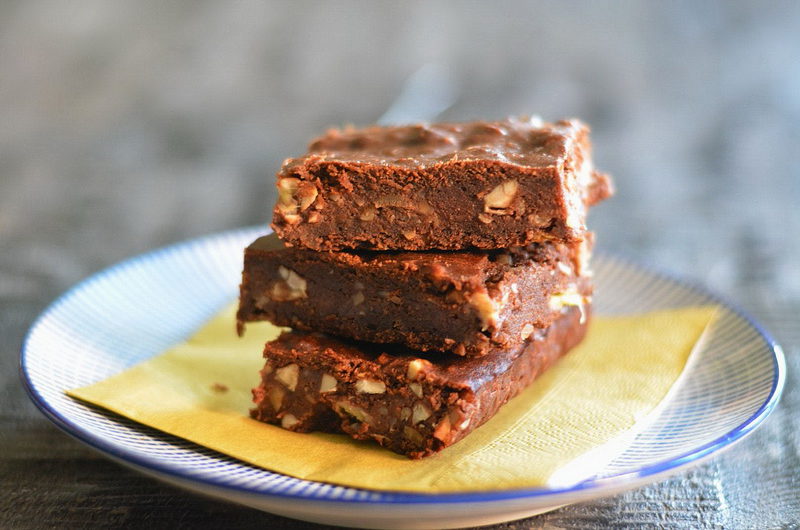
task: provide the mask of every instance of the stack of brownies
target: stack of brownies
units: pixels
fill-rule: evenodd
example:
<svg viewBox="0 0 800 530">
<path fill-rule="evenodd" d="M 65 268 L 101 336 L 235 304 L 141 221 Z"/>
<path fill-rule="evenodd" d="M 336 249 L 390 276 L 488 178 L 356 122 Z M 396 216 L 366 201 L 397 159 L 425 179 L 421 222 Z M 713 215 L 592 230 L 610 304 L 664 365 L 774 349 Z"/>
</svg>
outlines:
<svg viewBox="0 0 800 530">
<path fill-rule="evenodd" d="M 593 240 L 585 225 L 587 208 L 612 194 L 610 178 L 593 170 L 587 126 L 575 120 L 544 123 L 538 119 L 519 118 L 500 121 L 333 130 L 312 142 L 307 155 L 286 160 L 277 176 L 278 199 L 272 225 L 277 235 L 262 237 L 246 248 L 238 320 L 240 334 L 246 322 L 263 320 L 293 328 L 265 346 L 261 385 L 254 390 L 253 418 L 299 432 L 318 431 L 346 433 L 357 439 L 372 440 L 393 451 L 418 459 L 444 449 L 477 428 L 583 338 L 590 314 L 592 283 L 588 262 Z"/>
</svg>

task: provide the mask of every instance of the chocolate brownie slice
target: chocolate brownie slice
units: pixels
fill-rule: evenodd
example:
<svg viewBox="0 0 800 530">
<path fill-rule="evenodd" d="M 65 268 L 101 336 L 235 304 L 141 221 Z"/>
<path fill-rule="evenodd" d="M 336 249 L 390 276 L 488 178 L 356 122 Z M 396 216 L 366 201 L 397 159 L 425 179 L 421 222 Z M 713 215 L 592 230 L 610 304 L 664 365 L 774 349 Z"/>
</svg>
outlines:
<svg viewBox="0 0 800 530">
<path fill-rule="evenodd" d="M 271 224 L 283 240 L 297 247 L 320 250 L 365 249 L 382 250 L 411 250 L 483 248 L 498 249 L 550 240 L 574 242 L 584 238 L 586 209 L 612 194 L 610 178 L 593 170 L 590 154 L 589 129 L 577 119 L 545 124 L 538 119 L 510 118 L 503 121 L 419 125 L 332 130 L 311 143 L 307 155 L 286 160 L 277 175 L 278 199 Z"/>
<path fill-rule="evenodd" d="M 564 311 L 565 306 L 584 306 L 591 293 L 591 283 L 586 273 L 588 239 L 580 244 L 539 243 L 503 251 L 426 252 L 348 252 L 326 253 L 286 247 L 273 235 L 258 239 L 246 249 L 238 315 L 240 334 L 247 321 L 268 320 L 275 324 L 302 330 L 323 332 L 354 339 L 380 343 L 397 343 L 423 351 L 449 351 L 460 355 L 481 356 L 493 350 L 520 346 L 536 329 L 546 327 Z"/>
<path fill-rule="evenodd" d="M 444 354 L 410 352 L 401 348 L 349 342 L 319 334 L 287 332 L 266 345 L 264 353 L 266 360 L 261 383 L 253 392 L 255 407 L 251 412 L 252 418 L 298 432 L 318 431 L 347 433 L 355 439 L 372 440 L 393 451 L 416 459 L 431 455 L 457 442 L 494 415 L 502 405 L 521 391 L 565 353 L 581 341 L 587 329 L 586 315 L 573 307 L 546 329 L 537 331 L 521 346 L 513 349 L 496 351 L 482 358 L 461 358 Z"/>
</svg>

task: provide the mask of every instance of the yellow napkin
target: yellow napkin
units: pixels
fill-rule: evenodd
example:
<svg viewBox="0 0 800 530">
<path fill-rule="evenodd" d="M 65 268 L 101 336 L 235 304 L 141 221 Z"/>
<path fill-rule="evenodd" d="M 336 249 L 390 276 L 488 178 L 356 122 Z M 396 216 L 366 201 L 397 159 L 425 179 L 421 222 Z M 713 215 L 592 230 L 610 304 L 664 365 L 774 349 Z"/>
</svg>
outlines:
<svg viewBox="0 0 800 530">
<path fill-rule="evenodd" d="M 295 433 L 251 420 L 247 414 L 252 404 L 250 390 L 258 383 L 264 342 L 278 336 L 280 329 L 266 323 L 248 325 L 245 338 L 236 337 L 233 305 L 220 313 L 188 340 L 151 359 L 96 384 L 69 391 L 69 395 L 100 406 L 147 425 L 267 469 L 300 478 L 362 488 L 414 492 L 457 492 L 541 486 L 553 482 L 563 483 L 587 478 L 595 471 L 586 459 L 599 468 L 613 457 L 615 444 L 629 436 L 659 405 L 680 376 L 692 351 L 716 311 L 710 307 L 687 308 L 626 317 L 595 317 L 584 342 L 498 412 L 496 416 L 455 445 L 434 456 L 413 461 L 366 442 L 356 442 L 343 435 Z"/>
</svg>

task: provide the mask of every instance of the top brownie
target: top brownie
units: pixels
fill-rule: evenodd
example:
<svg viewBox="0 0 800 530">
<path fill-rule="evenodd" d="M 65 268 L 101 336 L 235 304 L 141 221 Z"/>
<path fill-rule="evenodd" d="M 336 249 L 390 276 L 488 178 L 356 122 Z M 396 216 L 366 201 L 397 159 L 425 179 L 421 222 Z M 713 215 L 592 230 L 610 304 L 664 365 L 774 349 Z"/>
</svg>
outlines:
<svg viewBox="0 0 800 530">
<path fill-rule="evenodd" d="M 586 208 L 612 195 L 610 178 L 593 170 L 588 127 L 576 119 L 545 124 L 539 119 L 510 118 L 502 121 L 417 125 L 331 130 L 310 144 L 308 155 L 286 160 L 277 175 L 278 198 L 272 225 L 278 235 L 289 245 L 317 250 L 369 249 L 373 250 L 498 249 L 550 240 L 569 242 L 581 241 L 586 233 Z"/>
</svg>

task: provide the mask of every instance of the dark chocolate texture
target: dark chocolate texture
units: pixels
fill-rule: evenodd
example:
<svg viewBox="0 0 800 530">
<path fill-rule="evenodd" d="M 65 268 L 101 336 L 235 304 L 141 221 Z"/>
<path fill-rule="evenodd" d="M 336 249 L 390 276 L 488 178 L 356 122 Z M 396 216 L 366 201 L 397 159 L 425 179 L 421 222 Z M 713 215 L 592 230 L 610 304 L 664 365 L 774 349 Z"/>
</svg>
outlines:
<svg viewBox="0 0 800 530">
<path fill-rule="evenodd" d="M 512 118 L 500 121 L 333 130 L 312 142 L 306 155 L 286 161 L 277 176 L 278 198 L 273 217 L 273 227 L 282 239 L 293 246 L 317 250 L 370 249 L 375 250 L 456 250 L 468 248 L 498 249 L 550 240 L 576 242 L 585 236 L 586 209 L 612 194 L 610 178 L 593 170 L 587 126 L 576 120 L 543 123 L 536 119 Z"/>
<path fill-rule="evenodd" d="M 541 243 L 502 251 L 426 252 L 348 252 L 326 253 L 286 247 L 272 235 L 260 238 L 246 249 L 238 315 L 240 333 L 247 321 L 268 320 L 275 324 L 301 330 L 323 332 L 354 339 L 379 343 L 397 343 L 422 351 L 449 351 L 460 355 L 480 356 L 494 350 L 518 347 L 537 329 L 546 327 L 560 315 L 566 306 L 586 305 L 591 292 L 591 282 L 584 275 L 589 252 L 587 240 L 580 244 Z"/>
<path fill-rule="evenodd" d="M 583 339 L 587 325 L 587 314 L 572 307 L 548 328 L 535 332 L 521 347 L 492 353 L 479 359 L 457 357 L 440 353 L 411 352 L 400 347 L 350 342 L 317 333 L 287 332 L 266 345 L 264 353 L 266 360 L 261 383 L 253 392 L 256 407 L 250 412 L 253 418 L 299 432 L 317 431 L 346 433 L 357 439 L 372 440 L 393 451 L 416 459 L 431 455 L 458 441 L 489 419 L 510 399 L 518 394 L 560 357 Z"/>
</svg>

